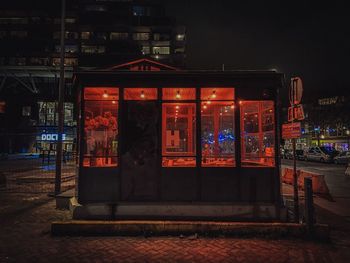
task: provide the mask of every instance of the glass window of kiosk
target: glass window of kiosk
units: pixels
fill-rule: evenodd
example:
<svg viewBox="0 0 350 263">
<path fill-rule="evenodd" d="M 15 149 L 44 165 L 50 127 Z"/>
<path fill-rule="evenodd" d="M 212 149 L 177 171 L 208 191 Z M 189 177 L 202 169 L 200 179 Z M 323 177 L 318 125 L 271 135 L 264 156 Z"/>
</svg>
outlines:
<svg viewBox="0 0 350 263">
<path fill-rule="evenodd" d="M 188 103 L 174 102 L 172 103 L 163 103 L 162 108 L 162 167 L 196 167 L 196 161 L 196 103 Z"/>
<path fill-rule="evenodd" d="M 240 101 L 241 113 L 241 136 L 242 166 L 245 167 L 275 167 L 275 130 L 274 109 L 274 105 L 273 101 Z"/>
<path fill-rule="evenodd" d="M 235 150 L 234 113 L 235 109 L 234 98 L 234 88 L 201 88 L 201 135 L 202 157 L 202 167 L 235 167 Z"/>
<path fill-rule="evenodd" d="M 119 89 L 117 88 L 90 87 L 84 89 L 84 146 L 83 167 L 114 167 L 118 165 L 117 161 L 118 137 L 118 111 Z"/>
</svg>

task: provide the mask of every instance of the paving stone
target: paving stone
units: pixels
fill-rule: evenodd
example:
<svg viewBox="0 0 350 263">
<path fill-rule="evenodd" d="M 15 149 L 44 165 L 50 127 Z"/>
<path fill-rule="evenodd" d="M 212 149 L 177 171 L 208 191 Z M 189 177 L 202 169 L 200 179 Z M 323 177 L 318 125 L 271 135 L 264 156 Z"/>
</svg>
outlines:
<svg viewBox="0 0 350 263">
<path fill-rule="evenodd" d="M 86 237 L 52 237 L 49 232 L 51 220 L 68 220 L 70 216 L 68 211 L 56 210 L 54 200 L 44 195 L 27 196 L 23 194 L 5 193 L 0 193 L 0 221 L 1 225 L 0 232 L 0 262 L 163 262 L 241 262 L 263 263 L 270 262 L 292 263 L 305 262 L 325 263 L 332 262 L 350 262 L 350 242 L 344 242 L 322 243 L 311 241 L 287 239 L 275 240 L 259 238 L 209 238 L 199 236 L 193 239 L 186 237 Z M 342 240 L 349 241 L 349 234 L 347 239 L 342 235 Z"/>
</svg>

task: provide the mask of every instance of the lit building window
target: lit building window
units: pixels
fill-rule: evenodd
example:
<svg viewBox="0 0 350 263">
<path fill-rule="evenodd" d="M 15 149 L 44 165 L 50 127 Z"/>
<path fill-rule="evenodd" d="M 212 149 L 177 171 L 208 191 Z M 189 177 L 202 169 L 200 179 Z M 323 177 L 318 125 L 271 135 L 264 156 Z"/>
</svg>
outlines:
<svg viewBox="0 0 350 263">
<path fill-rule="evenodd" d="M 169 41 L 170 39 L 170 35 L 165 33 L 154 33 L 153 36 L 153 40 L 156 41 Z"/>
<path fill-rule="evenodd" d="M 185 34 L 177 34 L 176 36 L 176 40 L 179 41 L 184 41 L 185 39 Z"/>
<path fill-rule="evenodd" d="M 78 32 L 72 32 L 66 31 L 65 34 L 65 39 L 78 39 L 79 35 Z M 60 39 L 61 35 L 61 32 L 57 31 L 55 32 L 53 32 L 53 38 L 56 39 Z"/>
<path fill-rule="evenodd" d="M 242 157 L 241 155 L 242 166 L 246 167 L 253 166 L 269 166 L 273 167 L 275 164 L 275 146 L 274 105 L 273 101 L 244 101 L 240 103 L 241 111 L 241 147 Z"/>
<path fill-rule="evenodd" d="M 79 35 L 78 32 L 74 32 L 66 31 L 65 34 L 65 39 L 78 39 Z"/>
<path fill-rule="evenodd" d="M 170 47 L 153 47 L 152 49 L 152 53 L 154 54 L 158 54 L 163 55 L 170 54 Z"/>
<path fill-rule="evenodd" d="M 175 48 L 174 52 L 176 53 L 174 54 L 185 53 L 185 48 L 183 47 L 179 48 Z"/>
<path fill-rule="evenodd" d="M 157 88 L 125 88 L 124 91 L 124 100 L 157 100 L 158 98 Z"/>
<path fill-rule="evenodd" d="M 81 51 L 82 53 L 91 54 L 100 54 L 105 53 L 106 49 L 105 50 L 105 46 L 94 46 L 82 45 L 81 47 Z"/>
<path fill-rule="evenodd" d="M 86 40 L 90 39 L 91 35 L 91 32 L 83 31 L 85 32 L 81 32 L 81 39 Z"/>
<path fill-rule="evenodd" d="M 142 54 L 146 55 L 149 54 L 150 54 L 150 46 L 142 46 L 141 50 Z"/>
<path fill-rule="evenodd" d="M 235 167 L 235 129 L 234 120 L 235 116 L 234 114 L 235 110 L 234 97 L 234 88 L 201 88 L 201 134 L 202 156 L 202 167 Z"/>
<path fill-rule="evenodd" d="M 118 164 L 117 159 L 118 139 L 118 102 L 119 92 L 118 88 L 85 88 L 84 93 L 85 104 L 84 115 L 84 146 L 83 167 L 116 167 Z"/>
<path fill-rule="evenodd" d="M 163 103 L 162 108 L 162 167 L 196 167 L 196 109 L 195 103 Z"/>
<path fill-rule="evenodd" d="M 57 126 L 58 122 L 57 103 L 52 101 L 50 102 L 44 101 L 46 102 L 40 101 L 42 102 L 38 102 L 39 112 L 39 125 L 42 126 Z M 64 125 L 69 126 L 73 126 L 77 124 L 74 122 L 74 118 L 73 112 L 74 104 L 72 103 L 66 102 L 68 103 L 64 103 L 64 107 L 65 115 Z"/>
<path fill-rule="evenodd" d="M 65 52 L 68 53 L 77 53 L 78 51 L 78 46 L 76 45 L 65 45 Z M 55 52 L 60 53 L 61 49 L 61 46 L 60 45 L 56 45 L 55 48 Z"/>
<path fill-rule="evenodd" d="M 78 64 L 78 59 L 76 58 L 65 58 L 64 61 L 65 66 L 77 66 Z M 55 66 L 59 66 L 60 64 L 60 58 L 53 58 L 52 61 L 52 65 Z"/>
<path fill-rule="evenodd" d="M 147 33 L 133 33 L 132 36 L 133 36 L 133 40 L 140 41 L 145 41 L 149 40 L 149 35 L 151 34 Z"/>
<path fill-rule="evenodd" d="M 150 16 L 151 14 L 151 7 L 141 6 L 136 5 L 135 7 L 134 5 L 132 11 L 134 16 Z"/>
<path fill-rule="evenodd" d="M 129 35 L 128 33 L 124 32 L 111 32 L 110 35 L 110 40 L 127 40 Z"/>
</svg>

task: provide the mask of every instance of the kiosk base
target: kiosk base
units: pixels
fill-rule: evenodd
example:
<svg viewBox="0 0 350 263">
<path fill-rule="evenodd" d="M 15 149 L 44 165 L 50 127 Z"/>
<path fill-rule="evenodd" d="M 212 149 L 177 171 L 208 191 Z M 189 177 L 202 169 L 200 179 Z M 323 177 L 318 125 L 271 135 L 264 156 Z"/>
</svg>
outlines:
<svg viewBox="0 0 350 263">
<path fill-rule="evenodd" d="M 147 219 L 156 219 L 183 220 L 187 219 L 198 220 L 216 220 L 239 221 L 280 221 L 284 221 L 285 216 L 278 214 L 279 210 L 283 214 L 284 209 L 278 208 L 272 203 L 257 203 L 253 204 L 235 203 L 194 203 L 196 202 L 189 203 L 159 203 L 146 203 L 136 202 L 130 203 L 122 202 L 115 204 L 108 204 L 102 203 L 80 205 L 74 196 L 70 201 L 70 209 L 73 219 L 78 220 L 94 220 Z"/>
</svg>

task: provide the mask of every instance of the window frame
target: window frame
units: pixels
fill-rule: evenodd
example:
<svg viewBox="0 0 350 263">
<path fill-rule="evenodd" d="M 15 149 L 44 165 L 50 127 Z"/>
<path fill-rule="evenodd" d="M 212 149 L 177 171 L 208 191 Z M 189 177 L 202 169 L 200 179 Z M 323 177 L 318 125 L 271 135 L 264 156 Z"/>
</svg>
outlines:
<svg viewBox="0 0 350 263">
<path fill-rule="evenodd" d="M 119 154 L 120 142 L 119 138 L 120 130 L 120 110 L 121 102 L 120 93 L 123 89 L 119 87 L 102 87 L 86 86 L 82 88 L 81 99 L 82 102 L 80 106 L 82 111 L 80 128 L 82 132 L 80 132 L 81 136 L 80 143 L 80 167 L 84 169 L 92 169 L 96 168 L 101 169 L 114 169 L 119 168 L 120 164 L 120 152 Z M 117 109 L 116 119 L 117 125 L 115 140 L 117 141 L 117 147 L 114 155 L 97 155 L 89 156 L 85 153 L 86 135 L 85 129 L 86 125 L 86 102 L 90 101 L 95 102 L 104 102 L 108 101 L 110 102 L 114 101 Z M 108 89 L 115 89 L 117 92 L 117 98 L 99 99 L 85 99 L 85 93 L 87 88 L 95 88 L 103 90 L 103 88 Z M 85 166 L 83 161 L 87 158 L 89 159 L 96 158 L 111 158 L 111 161 L 115 160 L 116 163 L 112 165 L 102 166 L 95 165 L 93 166 Z"/>
<path fill-rule="evenodd" d="M 239 133 L 240 139 L 239 138 L 240 160 L 240 165 L 243 169 L 252 168 L 276 168 L 278 165 L 277 158 L 278 154 L 278 150 L 276 147 L 278 140 L 276 134 L 277 134 L 276 125 L 277 127 L 276 116 L 276 101 L 273 99 L 264 100 L 252 99 L 245 100 L 240 100 L 239 103 L 239 117 L 238 115 L 240 125 L 240 129 Z M 259 158 L 266 158 L 272 160 L 272 165 L 267 164 L 265 165 L 261 164 L 255 165 L 249 164 L 249 161 L 246 161 L 246 165 L 243 156 L 244 158 L 244 151 L 243 149 L 245 145 L 245 137 L 244 118 L 242 117 L 244 113 L 243 111 L 244 103 L 248 102 L 253 102 L 258 104 L 258 131 L 253 133 L 249 133 L 252 137 L 259 136 L 258 141 L 259 145 L 263 146 L 264 142 L 264 135 L 267 133 L 272 133 L 273 137 L 273 156 L 269 157 L 266 157 L 266 155 L 263 155 L 263 151 L 259 150 Z M 263 130 L 263 102 L 271 102 L 272 104 L 273 127 L 272 130 L 266 131 Z"/>
</svg>

